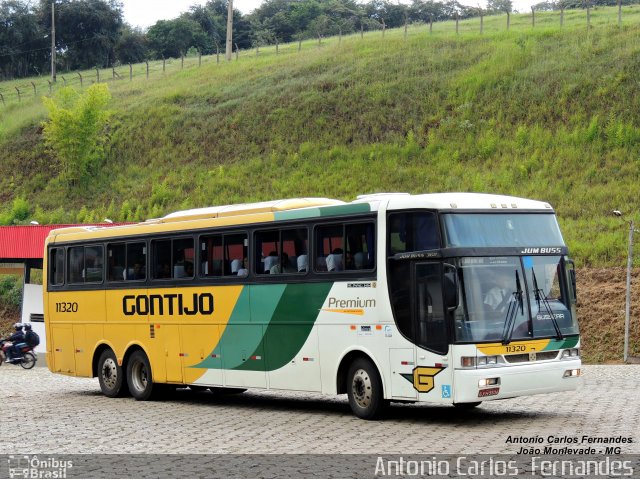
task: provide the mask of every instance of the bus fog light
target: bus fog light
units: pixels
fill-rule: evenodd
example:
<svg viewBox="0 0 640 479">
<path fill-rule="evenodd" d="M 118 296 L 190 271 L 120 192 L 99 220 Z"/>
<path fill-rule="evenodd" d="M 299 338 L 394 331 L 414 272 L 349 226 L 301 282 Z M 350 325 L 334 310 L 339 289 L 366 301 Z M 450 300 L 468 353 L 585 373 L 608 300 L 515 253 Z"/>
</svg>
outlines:
<svg viewBox="0 0 640 479">
<path fill-rule="evenodd" d="M 480 379 L 478 383 L 478 387 L 481 388 L 491 386 L 495 386 L 500 385 L 500 378 L 486 378 L 484 379 Z"/>
<path fill-rule="evenodd" d="M 497 356 L 487 356 L 487 364 L 497 364 Z"/>
<path fill-rule="evenodd" d="M 463 356 L 462 358 L 461 356 L 461 363 L 462 367 L 475 367 L 476 363 L 476 358 L 474 357 L 467 357 Z"/>
<path fill-rule="evenodd" d="M 572 349 L 567 349 L 563 351 L 561 355 L 561 359 L 570 358 L 575 358 L 580 356 L 579 349 L 580 348 L 570 348 Z"/>
<path fill-rule="evenodd" d="M 572 377 L 576 377 L 580 376 L 581 372 L 581 370 L 579 369 L 571 369 L 565 371 L 563 377 L 565 378 Z"/>
</svg>

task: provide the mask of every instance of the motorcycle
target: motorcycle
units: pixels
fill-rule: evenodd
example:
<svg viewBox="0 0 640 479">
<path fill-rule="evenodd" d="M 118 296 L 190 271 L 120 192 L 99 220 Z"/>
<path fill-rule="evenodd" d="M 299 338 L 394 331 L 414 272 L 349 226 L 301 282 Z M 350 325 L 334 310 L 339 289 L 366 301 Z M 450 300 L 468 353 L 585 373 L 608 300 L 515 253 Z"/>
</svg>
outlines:
<svg viewBox="0 0 640 479">
<path fill-rule="evenodd" d="M 19 364 L 25 369 L 30 369 L 34 367 L 37 360 L 36 356 L 33 352 L 33 348 L 25 344 L 21 349 L 22 358 L 18 360 L 14 360 L 10 363 L 15 365 Z M 5 363 L 5 360 L 7 356 L 7 351 L 9 347 L 12 347 L 8 341 L 0 339 L 0 366 Z"/>
</svg>

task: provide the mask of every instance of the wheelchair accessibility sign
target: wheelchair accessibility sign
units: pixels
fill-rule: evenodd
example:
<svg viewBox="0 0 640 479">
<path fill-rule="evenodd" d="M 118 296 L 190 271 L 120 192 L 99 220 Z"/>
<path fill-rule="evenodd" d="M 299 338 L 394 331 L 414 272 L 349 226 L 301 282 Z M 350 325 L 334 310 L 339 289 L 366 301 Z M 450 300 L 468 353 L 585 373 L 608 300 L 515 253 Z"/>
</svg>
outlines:
<svg viewBox="0 0 640 479">
<path fill-rule="evenodd" d="M 442 397 L 443 399 L 447 399 L 451 398 L 451 386 L 449 385 L 442 385 Z"/>
</svg>

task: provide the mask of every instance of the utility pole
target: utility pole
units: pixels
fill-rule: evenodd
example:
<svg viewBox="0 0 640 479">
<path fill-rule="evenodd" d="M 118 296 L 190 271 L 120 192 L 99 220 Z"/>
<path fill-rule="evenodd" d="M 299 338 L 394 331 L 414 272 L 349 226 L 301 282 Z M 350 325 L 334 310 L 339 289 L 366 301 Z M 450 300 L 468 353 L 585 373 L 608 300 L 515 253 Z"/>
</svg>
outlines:
<svg viewBox="0 0 640 479">
<path fill-rule="evenodd" d="M 51 6 L 51 21 L 52 25 L 51 30 L 51 79 L 52 83 L 56 83 L 56 51 L 55 28 L 55 1 L 52 1 Z"/>
<path fill-rule="evenodd" d="M 233 50 L 233 41 L 232 37 L 233 21 L 233 0 L 228 0 L 228 15 L 227 24 L 226 47 L 226 60 L 231 62 Z"/>
</svg>

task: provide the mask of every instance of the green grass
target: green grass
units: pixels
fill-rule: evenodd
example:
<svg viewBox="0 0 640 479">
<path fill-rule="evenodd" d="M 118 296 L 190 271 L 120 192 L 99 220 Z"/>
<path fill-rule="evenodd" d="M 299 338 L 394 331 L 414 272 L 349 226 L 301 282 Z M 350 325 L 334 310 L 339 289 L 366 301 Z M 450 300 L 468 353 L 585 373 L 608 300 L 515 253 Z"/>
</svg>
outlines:
<svg viewBox="0 0 640 479">
<path fill-rule="evenodd" d="M 200 69 L 195 58 L 187 59 L 184 71 L 175 60 L 163 75 L 161 63 L 153 63 L 149 81 L 145 77 L 145 65 L 135 65 L 134 81 L 129 81 L 128 66 L 117 69 L 123 80 L 110 82 L 114 115 L 103 165 L 92 181 L 72 189 L 59 179 L 59 163 L 43 146 L 40 124 L 45 114 L 39 98 L 0 106 L 0 196 L 6 203 L 17 197 L 27 198 L 35 219 L 43 222 L 143 219 L 181 208 L 298 196 L 326 196 L 352 200 L 356 194 L 375 191 L 477 191 L 503 193 L 546 200 L 556 207 L 566 239 L 579 264 L 603 265 L 620 264 L 625 255 L 626 225 L 608 214 L 613 208 L 636 213 L 640 206 L 640 81 L 640 7 L 626 7 L 623 12 L 624 29 L 618 30 L 616 8 L 592 10 L 591 29 L 587 29 L 585 11 L 565 11 L 565 27 L 559 29 L 559 13 L 538 13 L 532 30 L 530 15 L 512 15 L 510 31 L 505 31 L 506 15 L 484 18 L 484 34 L 479 34 L 479 18 L 460 22 L 460 34 L 456 36 L 454 22 L 437 23 L 431 35 L 428 26 L 410 26 L 406 41 L 402 29 L 351 36 L 304 43 L 299 54 L 297 44 L 284 45 L 277 56 L 274 47 L 261 48 L 260 53 L 242 52 L 238 61 L 216 63 L 215 56 L 204 58 Z M 13 83 L 0 83 L 0 92 L 9 91 Z M 111 71 L 103 71 L 100 78 L 111 78 Z"/>
</svg>

